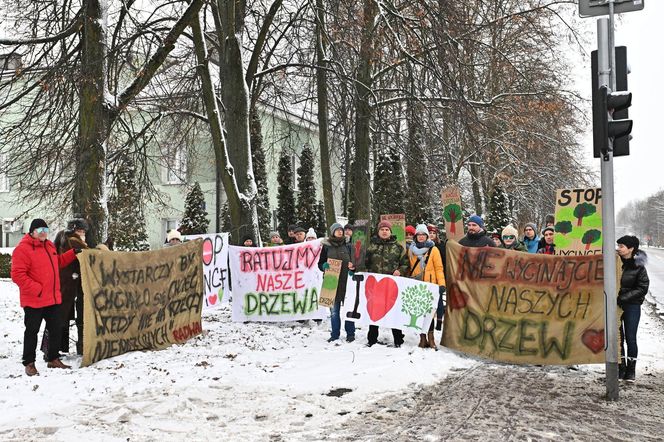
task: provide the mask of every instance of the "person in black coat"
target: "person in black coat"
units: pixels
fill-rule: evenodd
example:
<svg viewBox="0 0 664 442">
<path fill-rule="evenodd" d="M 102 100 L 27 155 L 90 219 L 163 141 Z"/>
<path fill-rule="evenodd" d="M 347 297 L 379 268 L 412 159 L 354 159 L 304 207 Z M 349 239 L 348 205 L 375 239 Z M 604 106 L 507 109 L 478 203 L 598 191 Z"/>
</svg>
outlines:
<svg viewBox="0 0 664 442">
<path fill-rule="evenodd" d="M 459 244 L 466 247 L 494 247 L 494 243 L 486 234 L 484 222 L 479 215 L 472 215 L 468 220 L 466 225 L 467 227 L 467 234 L 459 240 Z"/>
<path fill-rule="evenodd" d="M 337 259 L 342 261 L 338 284 L 334 304 L 331 310 L 331 324 L 332 328 L 331 337 L 327 340 L 330 342 L 338 340 L 340 336 L 341 321 L 340 314 L 340 309 L 346 294 L 346 286 L 348 274 L 348 265 L 351 255 L 351 248 L 344 235 L 344 228 L 338 223 L 334 223 L 330 228 L 330 237 L 324 240 L 318 264 L 319 270 L 324 271 L 330 266 L 327 262 L 328 258 Z M 352 343 L 355 339 L 355 323 L 352 321 L 345 321 L 346 341 Z"/>
<path fill-rule="evenodd" d="M 617 302 L 623 311 L 621 318 L 620 332 L 621 340 L 621 360 L 619 368 L 619 378 L 631 382 L 635 381 L 635 367 L 638 354 L 637 333 L 641 312 L 641 307 L 649 288 L 649 279 L 645 265 L 647 261 L 647 255 L 639 249 L 639 238 L 627 235 L 617 239 L 617 252 L 622 262 L 622 273 Z M 627 345 L 627 356 L 625 360 L 625 340 Z"/>
</svg>

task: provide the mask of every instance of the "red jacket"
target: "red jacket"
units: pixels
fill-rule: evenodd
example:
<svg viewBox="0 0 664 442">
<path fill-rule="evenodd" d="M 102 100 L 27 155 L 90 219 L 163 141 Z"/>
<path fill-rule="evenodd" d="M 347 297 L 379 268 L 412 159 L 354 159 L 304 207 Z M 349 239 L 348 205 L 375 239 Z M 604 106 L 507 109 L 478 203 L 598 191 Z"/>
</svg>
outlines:
<svg viewBox="0 0 664 442">
<path fill-rule="evenodd" d="M 69 250 L 62 255 L 58 255 L 54 244 L 49 239 L 43 242 L 26 234 L 12 253 L 11 268 L 11 278 L 19 286 L 21 307 L 41 308 L 61 303 L 59 269 L 68 265 L 77 258 L 73 249 Z"/>
</svg>

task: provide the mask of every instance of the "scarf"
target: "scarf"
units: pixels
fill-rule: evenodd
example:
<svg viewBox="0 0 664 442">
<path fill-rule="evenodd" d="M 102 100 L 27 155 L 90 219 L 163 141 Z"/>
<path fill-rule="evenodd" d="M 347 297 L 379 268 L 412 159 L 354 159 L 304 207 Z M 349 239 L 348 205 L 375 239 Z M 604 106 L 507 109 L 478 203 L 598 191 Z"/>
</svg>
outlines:
<svg viewBox="0 0 664 442">
<path fill-rule="evenodd" d="M 426 265 L 426 260 L 422 259 L 423 257 L 434 245 L 433 241 L 428 240 L 423 243 L 415 241 L 412 242 L 410 248 L 411 253 L 419 259 L 419 264 L 422 271 L 424 272 Z"/>
</svg>

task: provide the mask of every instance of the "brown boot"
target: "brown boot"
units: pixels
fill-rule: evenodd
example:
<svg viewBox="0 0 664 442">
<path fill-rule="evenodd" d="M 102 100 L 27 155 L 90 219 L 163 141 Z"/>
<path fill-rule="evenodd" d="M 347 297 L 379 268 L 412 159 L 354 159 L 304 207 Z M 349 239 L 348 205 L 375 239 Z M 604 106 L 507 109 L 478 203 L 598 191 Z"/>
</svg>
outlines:
<svg viewBox="0 0 664 442">
<path fill-rule="evenodd" d="M 420 334 L 420 341 L 418 345 L 419 348 L 428 348 L 429 346 L 427 342 L 427 339 L 425 334 Z"/>
<path fill-rule="evenodd" d="M 37 376 L 40 374 L 39 373 L 36 368 L 34 363 L 30 363 L 25 366 L 25 371 L 26 375 L 31 376 Z"/>
<path fill-rule="evenodd" d="M 428 345 L 428 347 L 432 348 L 436 350 L 437 350 L 437 347 L 435 342 L 434 333 L 433 331 L 429 331 L 427 335 Z"/>
<path fill-rule="evenodd" d="M 60 359 L 57 358 L 47 363 L 47 367 L 50 368 L 54 368 L 69 369 L 72 367 L 63 363 Z"/>
</svg>

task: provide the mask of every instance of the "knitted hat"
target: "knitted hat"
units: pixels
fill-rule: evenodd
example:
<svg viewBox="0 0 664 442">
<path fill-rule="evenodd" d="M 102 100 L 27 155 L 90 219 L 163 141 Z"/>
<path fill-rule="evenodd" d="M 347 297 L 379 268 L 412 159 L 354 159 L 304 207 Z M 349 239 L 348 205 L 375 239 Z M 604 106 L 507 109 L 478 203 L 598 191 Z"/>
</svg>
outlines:
<svg viewBox="0 0 664 442">
<path fill-rule="evenodd" d="M 300 226 L 294 226 L 292 230 L 295 233 L 302 232 L 306 232 L 307 230 Z M 289 229 L 290 231 L 290 226 Z"/>
<path fill-rule="evenodd" d="M 437 233 L 439 232 L 439 228 L 436 225 L 432 224 L 428 224 L 427 227 L 428 231 L 431 232 Z"/>
<path fill-rule="evenodd" d="M 271 231 L 269 235 L 270 238 L 277 237 L 281 238 L 280 237 L 280 233 L 277 231 Z"/>
<path fill-rule="evenodd" d="M 305 239 L 314 238 L 312 239 L 317 239 L 317 237 L 316 233 L 313 228 L 309 228 L 309 229 L 306 234 Z"/>
<path fill-rule="evenodd" d="M 489 234 L 489 235 L 491 238 L 495 238 L 500 239 L 501 237 L 501 235 L 496 231 L 494 231 Z"/>
<path fill-rule="evenodd" d="M 29 232 L 30 233 L 31 233 L 36 229 L 41 227 L 45 227 L 48 228 L 48 226 L 46 222 L 42 219 L 37 218 L 39 219 L 33 219 L 30 225 Z"/>
<path fill-rule="evenodd" d="M 85 230 L 86 232 L 90 229 L 88 224 L 84 219 L 80 218 L 74 218 L 68 222 L 66 230 L 72 232 L 76 230 Z"/>
<path fill-rule="evenodd" d="M 409 235 L 415 235 L 415 227 L 414 227 L 411 225 L 407 225 L 405 229 L 405 233 Z"/>
<path fill-rule="evenodd" d="M 550 231 L 554 233 L 555 233 L 555 231 L 554 227 L 550 226 L 547 227 L 546 227 L 542 230 L 542 234 L 543 236 L 546 231 Z"/>
<path fill-rule="evenodd" d="M 424 224 L 418 224 L 415 229 L 415 235 L 424 234 L 428 236 L 429 232 L 426 225 Z"/>
<path fill-rule="evenodd" d="M 348 223 L 343 227 L 345 231 L 347 229 L 353 230 L 354 228 L 354 226 L 352 224 Z"/>
<path fill-rule="evenodd" d="M 179 239 L 177 240 L 182 241 L 182 237 L 181 233 L 177 230 L 176 229 L 172 229 L 167 232 L 167 242 L 169 242 L 174 239 Z"/>
<path fill-rule="evenodd" d="M 518 231 L 511 225 L 507 225 L 502 231 L 502 235 L 503 237 L 511 235 L 515 237 L 519 236 L 518 235 Z"/>
<path fill-rule="evenodd" d="M 344 229 L 342 225 L 339 223 L 333 223 L 329 229 L 331 237 L 332 236 L 334 236 L 334 232 L 339 229 Z"/>
<path fill-rule="evenodd" d="M 480 226 L 481 229 L 485 229 L 485 227 L 483 219 L 478 215 L 474 214 L 475 215 L 470 216 L 467 222 L 469 223 L 472 222 Z"/>
<path fill-rule="evenodd" d="M 525 224 L 524 229 L 524 231 L 526 227 L 531 227 L 535 233 L 536 231 L 537 233 L 537 227 L 535 223 L 529 222 Z"/>
<path fill-rule="evenodd" d="M 392 227 L 391 223 L 388 221 L 384 220 L 379 223 L 377 227 L 378 227 L 378 231 L 379 230 L 384 227 L 386 227 L 390 229 L 391 232 Z"/>
<path fill-rule="evenodd" d="M 638 250 L 640 242 L 638 238 L 635 236 L 629 235 L 625 235 L 618 239 L 616 242 L 625 246 L 628 248 L 633 248 L 635 251 Z"/>
</svg>

